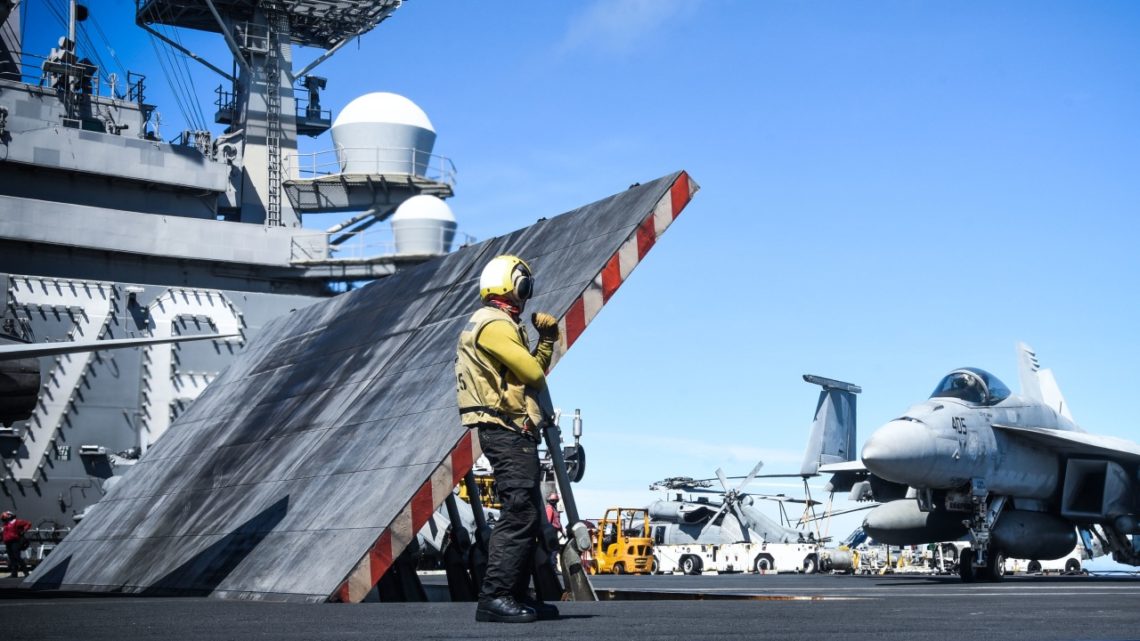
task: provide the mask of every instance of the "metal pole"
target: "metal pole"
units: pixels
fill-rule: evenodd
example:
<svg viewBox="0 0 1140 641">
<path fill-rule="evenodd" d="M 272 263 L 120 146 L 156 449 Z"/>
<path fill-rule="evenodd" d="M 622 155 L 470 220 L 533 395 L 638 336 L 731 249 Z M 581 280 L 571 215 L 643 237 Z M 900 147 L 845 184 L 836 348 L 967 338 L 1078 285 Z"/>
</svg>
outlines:
<svg viewBox="0 0 1140 641">
<path fill-rule="evenodd" d="M 474 472 L 469 470 L 464 477 L 465 484 L 468 492 L 469 502 L 472 508 L 477 530 L 477 533 L 487 527 L 487 524 L 481 500 L 481 492 L 476 479 Z"/>
<path fill-rule="evenodd" d="M 237 44 L 214 4 L 213 0 L 205 0 L 208 8 L 219 26 L 221 32 L 235 59 L 242 67 L 250 77 L 252 82 L 253 72 L 250 66 L 243 56 Z"/>
<path fill-rule="evenodd" d="M 229 81 L 234 82 L 234 77 L 182 46 L 147 25 L 143 24 L 141 27 L 148 32 L 192 59 L 200 63 Z"/>
<path fill-rule="evenodd" d="M 72 0 L 69 3 L 69 13 L 68 36 L 69 41 L 71 42 L 74 49 L 77 53 L 77 47 L 75 46 L 76 40 L 76 20 L 77 4 L 76 0 Z"/>
<path fill-rule="evenodd" d="M 322 63 L 337 52 L 356 36 L 346 38 L 317 58 L 298 72 L 292 75 L 291 80 L 305 76 Z"/>
<path fill-rule="evenodd" d="M 560 428 L 552 418 L 554 414 L 548 388 L 539 393 L 539 404 L 543 411 L 544 416 L 548 417 L 544 428 L 543 433 L 553 466 L 559 488 L 564 492 L 561 496 L 569 523 L 573 524 L 581 521 L 571 487 L 561 446 L 561 437 Z"/>
<path fill-rule="evenodd" d="M 576 601 L 597 601 L 597 596 L 590 583 L 588 575 L 581 561 L 580 553 L 589 548 L 586 537 L 585 526 L 580 519 L 561 449 L 559 425 L 548 418 L 543 432 L 555 473 L 568 521 L 565 531 L 570 540 L 559 553 L 563 572 L 563 579 L 572 598 Z M 544 415 L 550 417 L 553 413 L 548 411 L 552 407 L 547 390 L 543 390 L 539 396 Z"/>
</svg>

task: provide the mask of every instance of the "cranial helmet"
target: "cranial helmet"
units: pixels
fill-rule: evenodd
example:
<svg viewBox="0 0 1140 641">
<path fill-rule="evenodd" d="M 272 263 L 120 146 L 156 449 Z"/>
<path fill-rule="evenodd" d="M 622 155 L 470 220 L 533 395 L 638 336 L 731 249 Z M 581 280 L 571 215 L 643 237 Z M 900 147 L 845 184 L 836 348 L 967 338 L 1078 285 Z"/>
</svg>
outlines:
<svg viewBox="0 0 1140 641">
<path fill-rule="evenodd" d="M 5 521 L 5 522 L 11 520 L 15 517 L 14 513 L 10 511 L 5 511 L 2 513 L 0 513 L 0 520 Z"/>
<path fill-rule="evenodd" d="M 547 498 L 548 503 L 549 502 L 556 502 L 559 500 L 559 496 L 555 493 L 551 493 Z"/>
<path fill-rule="evenodd" d="M 523 260 L 515 256 L 509 255 L 500 255 L 491 260 L 484 268 L 481 274 L 479 283 L 481 299 L 485 301 L 492 296 L 503 296 L 520 307 L 532 296 L 534 287 L 534 281 L 531 270 Z"/>
</svg>

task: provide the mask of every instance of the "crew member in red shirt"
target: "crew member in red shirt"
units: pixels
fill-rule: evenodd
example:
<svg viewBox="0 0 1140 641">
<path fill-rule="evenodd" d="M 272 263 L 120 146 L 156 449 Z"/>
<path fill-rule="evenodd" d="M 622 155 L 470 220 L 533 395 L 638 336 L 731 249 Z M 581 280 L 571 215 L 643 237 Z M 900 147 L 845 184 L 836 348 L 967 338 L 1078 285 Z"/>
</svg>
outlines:
<svg viewBox="0 0 1140 641">
<path fill-rule="evenodd" d="M 19 572 L 23 571 L 25 576 L 29 575 L 28 567 L 23 558 L 23 551 L 26 546 L 25 534 L 33 525 L 24 519 L 18 519 L 12 511 L 5 511 L 0 516 L 0 520 L 3 524 L 2 529 L 2 538 L 7 554 L 9 571 L 12 578 L 17 578 Z"/>
</svg>

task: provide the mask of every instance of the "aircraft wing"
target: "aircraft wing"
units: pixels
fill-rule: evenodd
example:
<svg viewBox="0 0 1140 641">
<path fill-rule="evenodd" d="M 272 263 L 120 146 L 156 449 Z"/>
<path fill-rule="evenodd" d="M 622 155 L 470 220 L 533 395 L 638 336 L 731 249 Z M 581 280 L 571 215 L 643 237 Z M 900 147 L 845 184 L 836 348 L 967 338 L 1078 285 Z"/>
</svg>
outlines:
<svg viewBox="0 0 1140 641">
<path fill-rule="evenodd" d="M 51 342 L 53 343 L 9 344 L 0 345 L 0 361 L 39 357 L 82 352 L 143 346 L 166 343 L 229 338 L 238 334 L 203 334 L 199 335 L 161 337 Z"/>
<path fill-rule="evenodd" d="M 863 500 L 871 492 L 868 483 L 870 475 L 863 463 L 859 460 L 822 464 L 818 469 L 819 474 L 831 474 L 831 478 L 824 488 L 829 492 L 850 492 L 849 500 Z"/>
<path fill-rule="evenodd" d="M 850 461 L 821 465 L 818 469 L 819 474 L 831 473 L 866 472 L 868 468 L 859 460 Z"/>
<path fill-rule="evenodd" d="M 1072 455 L 1085 455 L 1110 458 L 1115 460 L 1140 461 L 1140 444 L 1120 438 L 1093 434 L 1044 428 L 1020 427 L 994 424 L 993 428 L 1059 452 Z"/>
</svg>

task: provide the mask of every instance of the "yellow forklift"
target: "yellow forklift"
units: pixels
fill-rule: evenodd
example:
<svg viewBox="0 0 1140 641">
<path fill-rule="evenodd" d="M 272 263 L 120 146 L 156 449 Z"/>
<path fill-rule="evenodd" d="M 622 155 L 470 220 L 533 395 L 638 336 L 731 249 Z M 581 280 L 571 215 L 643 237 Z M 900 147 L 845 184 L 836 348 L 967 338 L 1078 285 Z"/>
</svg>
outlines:
<svg viewBox="0 0 1140 641">
<path fill-rule="evenodd" d="M 650 574 L 653 570 L 653 560 L 652 540 L 650 535 L 648 510 L 641 508 L 627 508 L 617 507 L 607 509 L 604 517 L 597 522 L 597 527 L 594 533 L 593 558 L 588 567 L 592 574 Z"/>
</svg>

